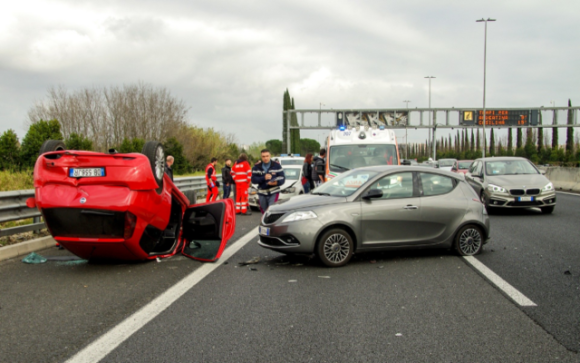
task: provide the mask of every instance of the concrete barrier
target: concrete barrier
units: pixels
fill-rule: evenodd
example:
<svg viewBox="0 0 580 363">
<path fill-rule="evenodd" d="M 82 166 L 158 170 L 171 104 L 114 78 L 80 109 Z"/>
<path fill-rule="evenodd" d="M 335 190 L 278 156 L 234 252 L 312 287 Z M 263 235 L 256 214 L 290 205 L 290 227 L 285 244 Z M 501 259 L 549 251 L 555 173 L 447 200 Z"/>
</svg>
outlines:
<svg viewBox="0 0 580 363">
<path fill-rule="evenodd" d="M 580 168 L 549 167 L 548 167 L 545 175 L 554 185 L 557 190 L 580 192 Z"/>
</svg>

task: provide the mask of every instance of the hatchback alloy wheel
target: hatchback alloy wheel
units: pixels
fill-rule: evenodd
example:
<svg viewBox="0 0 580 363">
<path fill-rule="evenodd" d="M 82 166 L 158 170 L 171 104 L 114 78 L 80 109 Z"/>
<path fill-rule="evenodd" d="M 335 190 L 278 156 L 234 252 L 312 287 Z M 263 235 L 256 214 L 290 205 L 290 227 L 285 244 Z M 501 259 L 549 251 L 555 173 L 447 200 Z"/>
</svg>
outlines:
<svg viewBox="0 0 580 363">
<path fill-rule="evenodd" d="M 337 267 L 345 265 L 350 259 L 353 253 L 354 246 L 350 235 L 345 231 L 341 229 L 333 229 L 326 232 L 322 237 L 318 245 L 318 255 L 321 261 L 326 265 L 330 267 Z"/>
<path fill-rule="evenodd" d="M 481 232 L 479 228 L 474 226 L 466 226 L 461 229 L 456 238 L 456 249 L 460 255 L 467 256 L 471 256 L 480 253 L 483 245 L 483 240 Z"/>
</svg>

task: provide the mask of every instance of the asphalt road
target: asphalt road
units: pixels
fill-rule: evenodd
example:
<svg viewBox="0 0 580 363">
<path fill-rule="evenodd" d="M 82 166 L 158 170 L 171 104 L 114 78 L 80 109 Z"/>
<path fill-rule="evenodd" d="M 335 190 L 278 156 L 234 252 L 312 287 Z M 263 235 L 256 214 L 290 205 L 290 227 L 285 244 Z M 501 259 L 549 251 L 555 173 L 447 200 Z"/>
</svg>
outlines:
<svg viewBox="0 0 580 363">
<path fill-rule="evenodd" d="M 255 238 L 238 252 L 104 358 L 104 362 L 202 361 L 207 362 L 332 362 L 343 361 L 386 362 L 452 361 L 457 362 L 580 362 L 580 294 L 579 197 L 560 193 L 554 215 L 543 215 L 532 209 L 491 215 L 493 240 L 477 258 L 535 303 L 536 307 L 521 308 L 461 258 L 448 251 L 415 251 L 359 255 L 346 267 L 330 270 L 307 258 L 292 259 L 257 246 Z M 202 264 L 183 257 L 175 257 L 159 263 L 66 265 L 52 261 L 42 265 L 26 265 L 14 260 L 0 263 L 0 362 L 56 362 L 65 360 L 116 325 Z M 258 224 L 259 214 L 250 217 L 238 217 L 236 234 L 230 245 Z M 260 257 L 259 264 L 242 267 L 237 263 Z M 44 255 L 67 254 L 49 249 Z"/>
</svg>

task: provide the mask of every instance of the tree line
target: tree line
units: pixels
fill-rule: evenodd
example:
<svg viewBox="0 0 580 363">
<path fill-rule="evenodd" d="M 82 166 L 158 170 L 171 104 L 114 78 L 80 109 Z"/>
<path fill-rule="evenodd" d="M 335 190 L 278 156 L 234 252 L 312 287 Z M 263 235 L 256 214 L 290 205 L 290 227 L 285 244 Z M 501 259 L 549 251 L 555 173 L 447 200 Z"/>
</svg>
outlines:
<svg viewBox="0 0 580 363">
<path fill-rule="evenodd" d="M 6 131 L 0 137 L 0 170 L 21 170 L 33 167 L 43 142 L 49 139 L 64 140 L 67 149 L 107 152 L 110 148 L 122 152 L 140 152 L 146 141 L 155 140 L 164 143 L 166 155 L 174 155 L 175 161 L 173 168 L 176 174 L 185 174 L 204 169 L 213 155 L 222 163 L 227 158 L 235 160 L 242 151 L 236 143 L 234 135 L 221 132 L 211 128 L 203 128 L 186 123 L 187 109 L 184 104 L 173 96 L 164 88 L 155 88 L 150 85 L 141 83 L 120 87 L 87 88 L 76 91 L 67 91 L 64 87 L 50 88 L 45 99 L 34 104 L 28 112 L 29 128 L 21 142 L 12 128 Z"/>
<path fill-rule="evenodd" d="M 544 129 L 516 128 L 514 145 L 514 133 L 512 128 L 508 129 L 507 137 L 498 137 L 492 127 L 486 146 L 486 156 L 518 156 L 527 158 L 537 164 L 547 164 L 567 166 L 579 166 L 580 160 L 580 141 L 578 137 L 574 138 L 573 127 L 568 127 L 566 131 L 566 142 L 564 146 L 558 144 L 558 128 L 552 128 L 552 134 L 550 139 Z M 479 129 L 465 129 L 457 131 L 455 136 L 442 137 L 436 143 L 436 151 L 437 159 L 450 158 L 472 160 L 482 156 L 482 145 L 483 135 Z M 432 144 L 426 140 L 424 143 L 417 143 L 406 145 L 400 145 L 400 154 L 403 159 L 407 148 L 408 159 L 416 159 L 420 162 L 428 159 L 432 154 Z"/>
</svg>

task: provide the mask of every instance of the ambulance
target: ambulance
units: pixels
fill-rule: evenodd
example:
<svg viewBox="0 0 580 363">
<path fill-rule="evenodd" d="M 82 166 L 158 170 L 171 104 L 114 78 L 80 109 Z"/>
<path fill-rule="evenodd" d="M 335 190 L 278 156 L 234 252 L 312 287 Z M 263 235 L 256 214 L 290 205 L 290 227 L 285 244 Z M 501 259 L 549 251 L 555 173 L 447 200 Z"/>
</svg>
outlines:
<svg viewBox="0 0 580 363">
<path fill-rule="evenodd" d="M 325 180 L 327 181 L 346 171 L 360 167 L 384 165 L 400 165 L 398 146 L 395 133 L 393 129 L 387 129 L 383 126 L 361 126 L 353 127 L 344 125 L 340 125 L 337 129 L 331 131 L 326 141 L 326 148 L 327 152 L 325 170 Z"/>
</svg>

